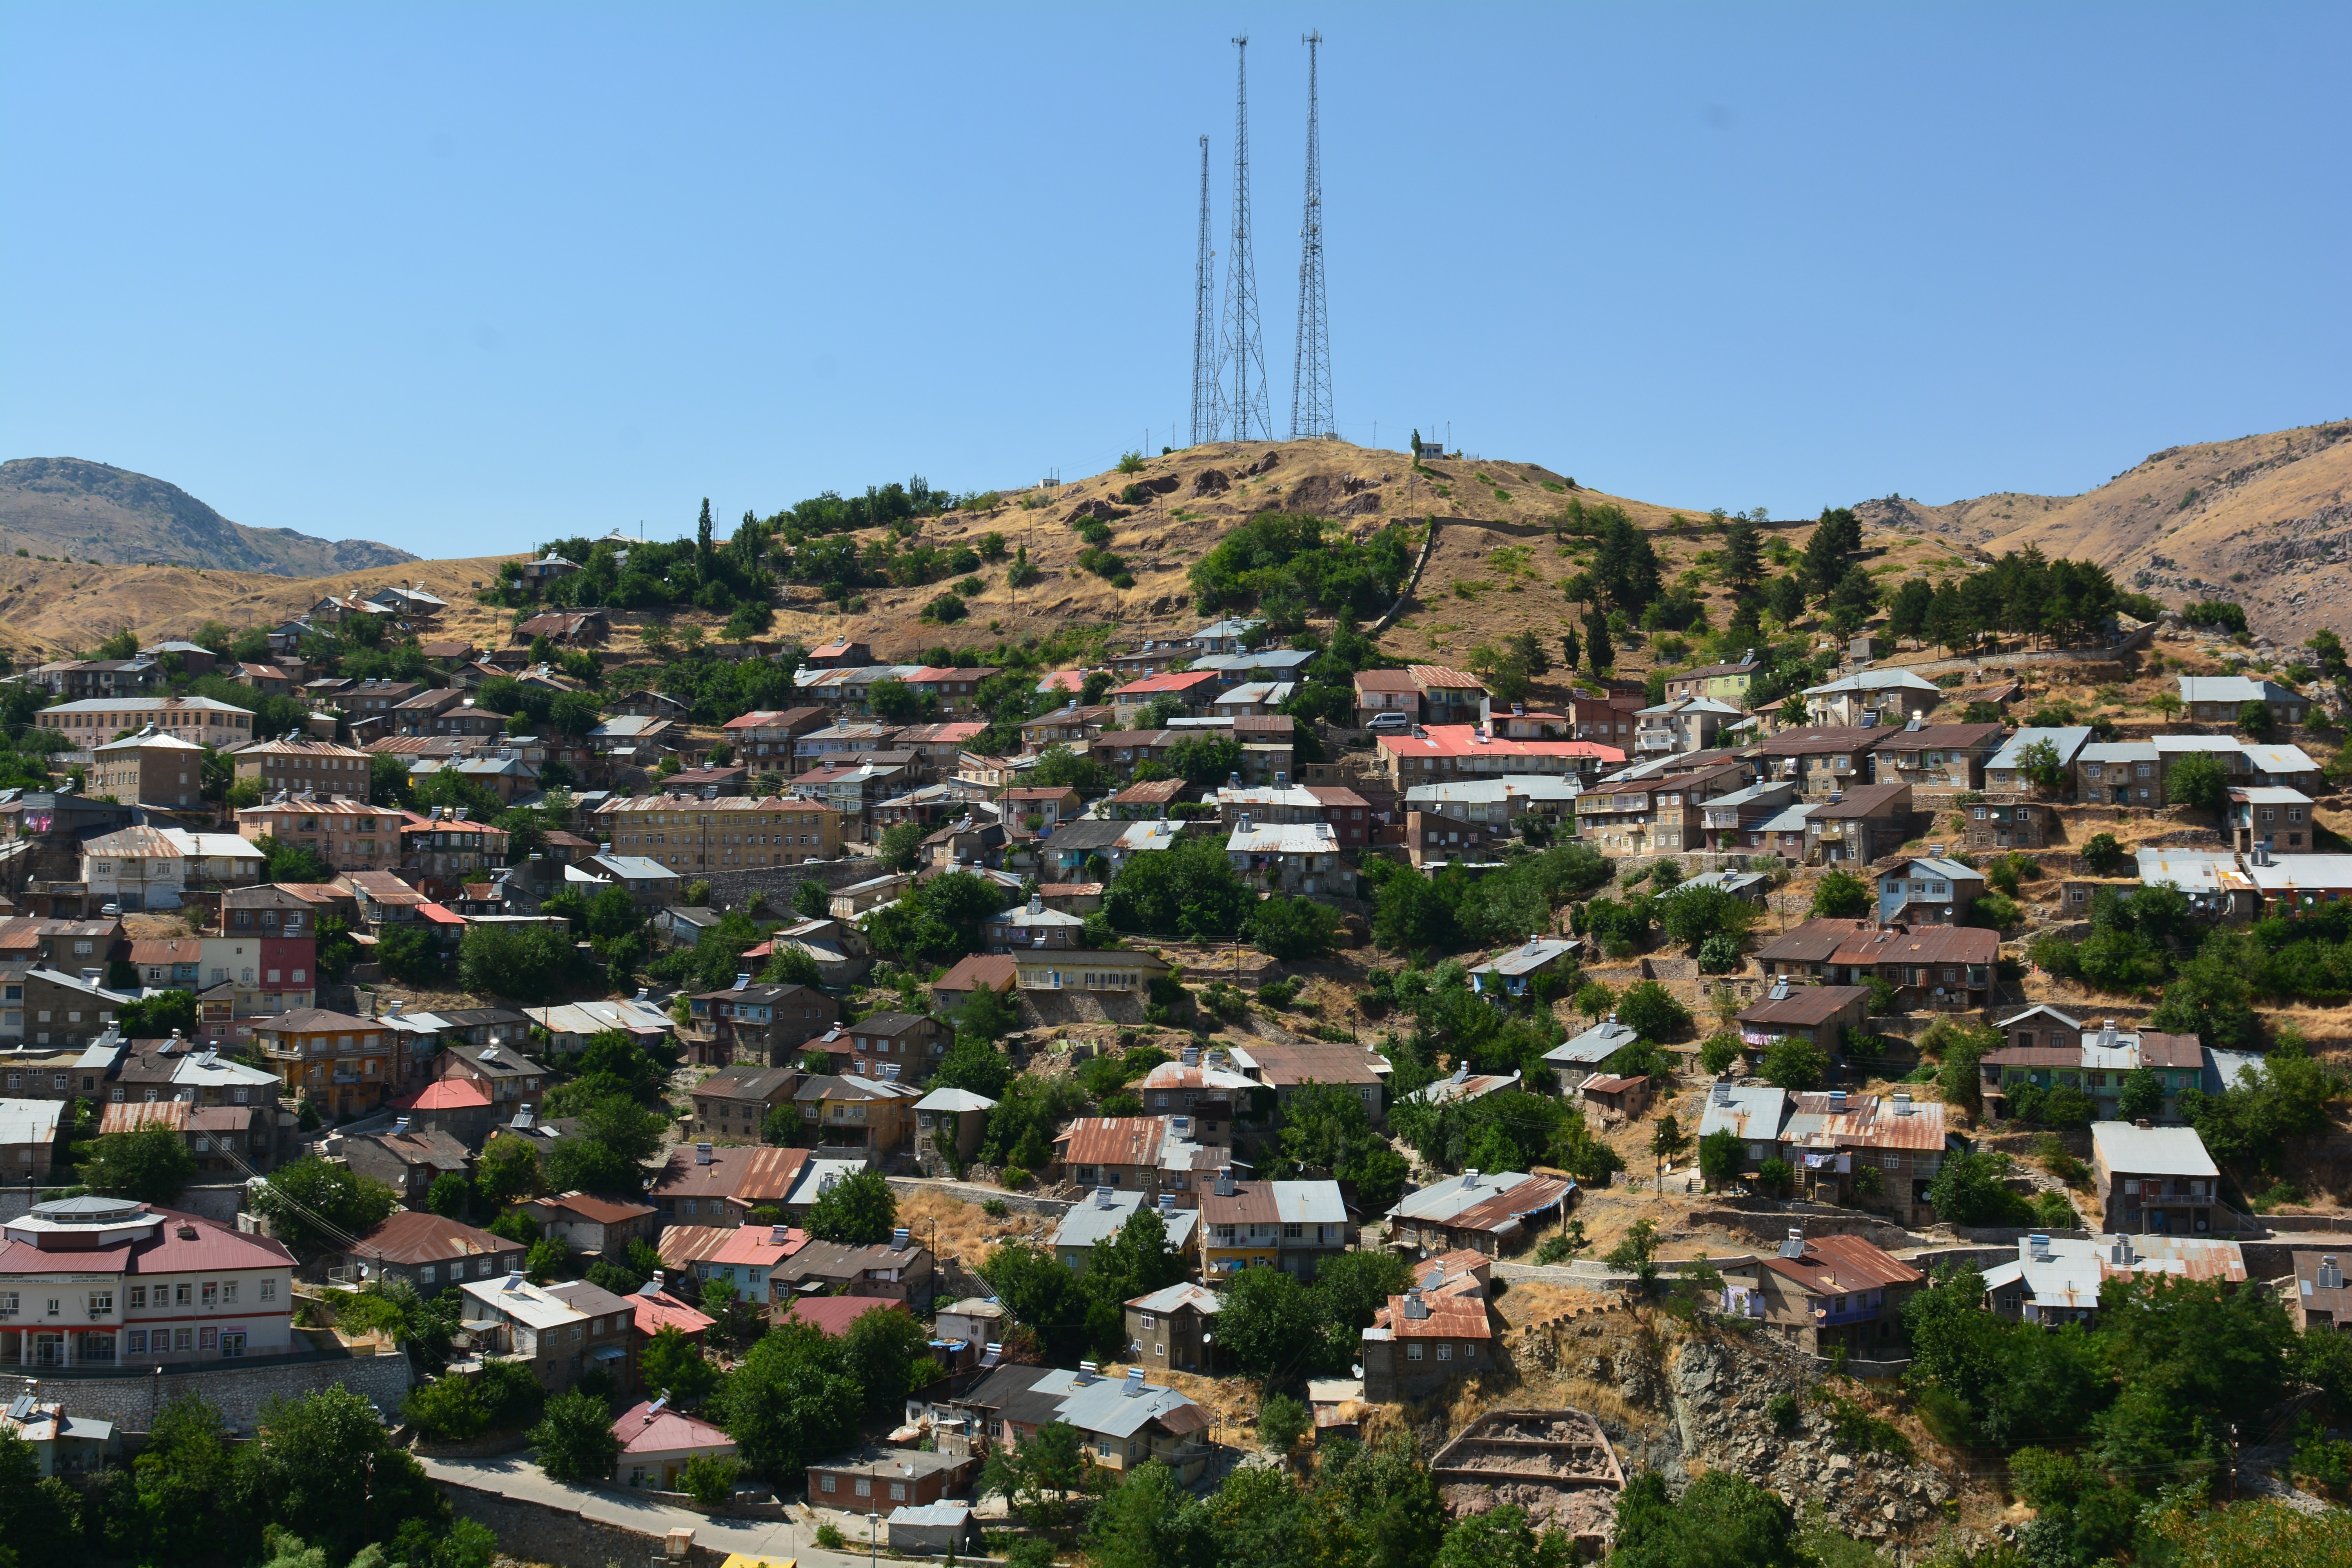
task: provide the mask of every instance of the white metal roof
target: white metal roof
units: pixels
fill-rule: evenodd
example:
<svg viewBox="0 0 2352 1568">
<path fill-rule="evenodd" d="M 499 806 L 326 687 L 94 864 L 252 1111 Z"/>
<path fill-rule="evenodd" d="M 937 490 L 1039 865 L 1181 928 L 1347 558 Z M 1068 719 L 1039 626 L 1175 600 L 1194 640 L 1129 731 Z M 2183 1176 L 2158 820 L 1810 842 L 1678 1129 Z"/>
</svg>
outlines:
<svg viewBox="0 0 2352 1568">
<path fill-rule="evenodd" d="M 1804 695 L 1810 696 L 1854 691 L 1895 689 L 1914 689 L 1933 692 L 1941 689 L 1933 683 L 1906 669 L 1892 668 L 1865 670 L 1820 686 L 1805 689 Z"/>
<path fill-rule="evenodd" d="M 2195 1130 L 2189 1127 L 2139 1127 L 2125 1121 L 2096 1121 L 2091 1127 L 2094 1144 L 2110 1173 L 2218 1177 L 2218 1169 Z"/>
<path fill-rule="evenodd" d="M 2243 873 L 2266 894 L 2304 889 L 2332 889 L 2352 888 L 2352 854 L 2292 854 L 2273 858 L 2269 865 L 2245 864 Z"/>
<path fill-rule="evenodd" d="M 1261 825 L 1234 828 L 1225 847 L 1229 853 L 1262 853 L 1297 854 L 1336 853 L 1339 846 L 1335 831 L 1328 822 Z"/>
<path fill-rule="evenodd" d="M 1639 1036 L 1633 1027 L 1611 1018 L 1604 1020 L 1545 1054 L 1544 1060 L 1559 1065 L 1597 1064 L 1635 1040 Z"/>
<path fill-rule="evenodd" d="M 2136 852 L 2137 874 L 2143 884 L 2168 883 L 2189 893 L 2218 894 L 2234 890 L 2252 890 L 2253 883 L 2241 868 L 2233 852 L 2174 848 L 2143 848 Z M 2311 858 L 2298 855 L 2294 859 Z"/>
<path fill-rule="evenodd" d="M 1720 1131 L 1728 1131 L 1744 1142 L 1771 1142 L 1778 1138 L 1790 1099 L 1785 1089 L 1763 1084 L 1717 1084 L 1708 1090 L 1697 1134 L 1701 1138 Z"/>
<path fill-rule="evenodd" d="M 2024 728 L 2015 732 L 1986 765 L 1992 769 L 2014 769 L 2023 765 L 2020 760 L 2026 750 L 2042 742 L 2048 742 L 2055 751 L 2060 765 L 2071 765 L 2085 744 L 2089 744 L 2095 732 L 2087 727 L 2066 727 L 2063 728 Z"/>
<path fill-rule="evenodd" d="M 1466 1171 L 1460 1175 L 1449 1177 L 1402 1198 L 1389 1212 L 1391 1215 L 1421 1220 L 1445 1221 L 1538 1178 L 1526 1173 Z"/>
</svg>

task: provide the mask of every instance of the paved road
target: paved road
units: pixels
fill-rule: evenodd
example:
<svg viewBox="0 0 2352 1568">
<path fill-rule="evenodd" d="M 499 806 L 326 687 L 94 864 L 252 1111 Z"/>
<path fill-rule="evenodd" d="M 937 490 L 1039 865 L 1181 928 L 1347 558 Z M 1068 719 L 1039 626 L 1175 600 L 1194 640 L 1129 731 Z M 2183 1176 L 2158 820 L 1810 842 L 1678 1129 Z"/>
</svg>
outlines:
<svg viewBox="0 0 2352 1568">
<path fill-rule="evenodd" d="M 814 1547 L 814 1527 L 802 1521 L 721 1520 L 667 1505 L 621 1489 L 575 1486 L 551 1480 L 523 1454 L 473 1459 L 445 1459 L 419 1457 L 425 1472 L 434 1479 L 497 1492 L 509 1497 L 576 1510 L 585 1517 L 659 1538 L 674 1528 L 692 1529 L 696 1543 L 730 1552 L 798 1558 L 803 1568 L 858 1568 L 868 1561 L 863 1552 L 832 1552 Z"/>
</svg>

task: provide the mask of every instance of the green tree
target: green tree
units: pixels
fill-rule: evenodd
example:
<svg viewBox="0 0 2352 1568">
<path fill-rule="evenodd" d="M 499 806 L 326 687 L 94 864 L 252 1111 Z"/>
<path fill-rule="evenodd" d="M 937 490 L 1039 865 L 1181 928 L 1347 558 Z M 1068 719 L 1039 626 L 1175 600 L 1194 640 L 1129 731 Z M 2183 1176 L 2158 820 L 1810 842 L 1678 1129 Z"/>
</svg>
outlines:
<svg viewBox="0 0 2352 1568">
<path fill-rule="evenodd" d="M 265 834 L 255 842 L 264 857 L 262 874 L 265 880 L 273 883 L 322 883 L 333 880 L 335 874 L 315 850 L 300 844 L 281 844 L 272 835 Z"/>
<path fill-rule="evenodd" d="M 1744 1146 L 1737 1135 L 1728 1129 L 1721 1129 L 1699 1140 L 1699 1166 L 1704 1183 L 1711 1191 L 1737 1184 L 1744 1162 Z"/>
<path fill-rule="evenodd" d="M 1251 918 L 1252 940 L 1259 951 L 1285 963 L 1323 957 L 1337 946 L 1339 934 L 1339 916 L 1329 905 L 1306 898 L 1291 898 L 1276 893 L 1261 901 Z"/>
<path fill-rule="evenodd" d="M 1307 1287 L 1285 1270 L 1252 1268 L 1236 1273 L 1224 1287 L 1224 1305 L 1218 1317 L 1218 1336 L 1234 1367 L 1264 1386 L 1297 1381 L 1309 1369 L 1312 1347 L 1321 1341 L 1321 1304 Z"/>
<path fill-rule="evenodd" d="M 1614 668 L 1614 654 L 1606 617 L 1598 609 L 1589 608 L 1584 615 L 1582 620 L 1588 669 L 1597 678 Z"/>
<path fill-rule="evenodd" d="M 253 1205 L 270 1216 L 279 1239 L 299 1253 L 344 1249 L 344 1238 L 362 1236 L 390 1215 L 396 1204 L 396 1194 L 385 1184 L 313 1154 L 274 1170 L 250 1196 Z"/>
<path fill-rule="evenodd" d="M 1040 1247 L 1016 1241 L 999 1245 L 977 1271 L 1015 1322 L 1035 1335 L 1047 1356 L 1058 1359 L 1077 1355 L 1088 1342 L 1088 1300 L 1079 1277 Z"/>
<path fill-rule="evenodd" d="M 1616 1536 L 1609 1560 L 1612 1568 L 1795 1568 L 1789 1509 L 1778 1498 L 1729 1470 L 1708 1470 L 1677 1499 L 1668 1495 L 1662 1474 L 1651 1469 L 1636 1476 L 1620 1495 L 1616 1514 Z"/>
<path fill-rule="evenodd" d="M 132 1461 L 135 1532 L 144 1548 L 143 1562 L 191 1563 L 216 1561 L 225 1542 L 245 1533 L 243 1526 L 226 1516 L 234 1497 L 232 1457 L 221 1412 L 194 1389 L 179 1394 L 153 1416 L 149 1443 Z M 39 1510 L 21 1511 L 10 1502 L 19 1497 L 14 1462 L 18 1452 L 30 1458 L 31 1447 L 0 1436 L 0 1541 L 25 1552 L 45 1546 L 61 1554 L 35 1561 L 67 1562 L 62 1540 L 48 1539 Z"/>
<path fill-rule="evenodd" d="M 850 1370 L 847 1342 L 811 1325 L 788 1319 L 760 1338 L 726 1382 L 714 1405 L 720 1424 L 736 1439 L 740 1458 L 756 1473 L 772 1481 L 791 1478 L 814 1458 L 836 1451 L 853 1442 L 866 1406 L 865 1391 Z"/>
<path fill-rule="evenodd" d="M 493 1138 L 486 1146 L 478 1164 L 477 1186 L 484 1201 L 496 1206 L 536 1195 L 545 1190 L 541 1179 L 539 1155 L 532 1144 L 520 1137 Z"/>
<path fill-rule="evenodd" d="M 825 918 L 829 912 L 831 893 L 826 884 L 812 879 L 803 879 L 796 885 L 791 903 L 794 912 L 810 919 Z"/>
<path fill-rule="evenodd" d="M 2219 811 L 2226 801 L 2231 778 L 2223 763 L 2212 754 L 2202 751 L 2188 752 L 2175 761 L 2166 772 L 2165 785 L 2168 803 L 2196 809 Z"/>
<path fill-rule="evenodd" d="M 194 1174 L 195 1165 L 183 1135 L 173 1127 L 158 1121 L 130 1131 L 100 1135 L 82 1163 L 82 1183 L 95 1192 L 163 1206 L 174 1205 L 183 1188 Z"/>
<path fill-rule="evenodd" d="M 1843 870 L 1832 868 L 1826 872 L 1816 885 L 1810 912 L 1814 918 L 1857 919 L 1867 916 L 1875 901 L 1869 883 Z"/>
<path fill-rule="evenodd" d="M 1928 1190 L 1928 1201 L 1938 1215 L 1949 1224 L 1966 1226 L 2007 1226 L 2033 1223 L 2025 1200 L 2003 1184 L 2014 1163 L 2009 1155 L 1996 1151 L 1958 1151 L 1946 1153 Z"/>
<path fill-rule="evenodd" d="M 1068 1500 L 1100 1489 L 1101 1483 L 1076 1428 L 1055 1419 L 1041 1426 L 1014 1450 L 993 1447 L 983 1468 L 980 1484 L 982 1494 L 1003 1495 L 1012 1516 L 1033 1528 L 1060 1528 L 1067 1515 Z"/>
<path fill-rule="evenodd" d="M 470 1211 L 474 1190 L 472 1184 L 460 1172 L 447 1171 L 436 1177 L 427 1193 L 426 1206 L 428 1211 L 444 1217 L 461 1218 Z"/>
<path fill-rule="evenodd" d="M 887 1182 L 878 1172 L 866 1171 L 840 1179 L 812 1205 L 803 1227 L 813 1239 L 856 1246 L 873 1245 L 889 1240 L 896 1226 L 897 1204 Z"/>
<path fill-rule="evenodd" d="M 1791 1035 L 1780 1037 L 1765 1047 L 1759 1065 L 1759 1075 L 1767 1081 L 1790 1092 L 1806 1092 L 1819 1089 L 1827 1077 L 1829 1063 L 1826 1053 L 1805 1036 Z"/>
<path fill-rule="evenodd" d="M 1616 1012 L 1620 1021 L 1652 1041 L 1666 1041 L 1688 1031 L 1693 1024 L 1688 1009 L 1670 992 L 1654 981 L 1643 981 L 1631 985 L 1617 998 Z"/>
<path fill-rule="evenodd" d="M 322 1547 L 337 1561 L 346 1560 L 371 1539 L 393 1536 L 406 1521 L 417 1520 L 437 1532 L 449 1529 L 450 1508 L 414 1457 L 391 1442 L 390 1432 L 370 1402 L 345 1386 L 332 1385 L 298 1399 L 270 1398 L 262 1406 L 256 1442 L 237 1452 L 235 1493 L 248 1518 L 265 1519 Z"/>
<path fill-rule="evenodd" d="M 1643 1217 L 1634 1222 L 1603 1260 L 1610 1268 L 1634 1273 L 1639 1288 L 1644 1294 L 1654 1287 L 1658 1274 L 1654 1259 L 1659 1230 L 1654 1221 Z"/>
<path fill-rule="evenodd" d="M 2118 1100 L 2118 1113 L 2122 1121 L 2152 1120 L 2161 1113 L 2165 1094 L 2163 1082 L 2152 1069 L 2142 1067 L 2126 1075 L 2124 1079 Z"/>
<path fill-rule="evenodd" d="M 1218 1558 L 1213 1528 L 1204 1506 L 1187 1493 L 1166 1464 L 1153 1458 L 1125 1473 L 1092 1512 L 1087 1537 L 1087 1560 L 1094 1568 L 1209 1568 Z"/>
<path fill-rule="evenodd" d="M 667 1395 L 674 1405 L 689 1410 L 699 1407 L 720 1385 L 720 1374 L 717 1367 L 705 1359 L 701 1347 L 674 1325 L 666 1325 L 648 1339 L 639 1359 L 643 1386 Z"/>
<path fill-rule="evenodd" d="M 558 1482 L 600 1483 L 610 1479 L 622 1445 L 612 1430 L 612 1416 L 604 1402 L 588 1394 L 575 1391 L 548 1402 L 541 1423 L 529 1433 L 542 1472 Z"/>
</svg>

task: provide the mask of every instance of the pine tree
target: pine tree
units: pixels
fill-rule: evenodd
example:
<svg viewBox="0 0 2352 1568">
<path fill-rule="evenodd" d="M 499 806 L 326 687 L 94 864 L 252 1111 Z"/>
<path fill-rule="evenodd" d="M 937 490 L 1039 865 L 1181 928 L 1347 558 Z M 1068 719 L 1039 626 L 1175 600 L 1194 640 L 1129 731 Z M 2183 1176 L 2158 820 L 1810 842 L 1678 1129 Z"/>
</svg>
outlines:
<svg viewBox="0 0 2352 1568">
<path fill-rule="evenodd" d="M 698 553 L 707 555 L 712 551 L 713 523 L 709 498 L 704 498 L 701 504 L 697 533 L 697 544 Z"/>
<path fill-rule="evenodd" d="M 1613 667 L 1613 652 L 1606 619 L 1595 609 L 1587 611 L 1584 619 L 1585 637 L 1590 668 L 1596 678 Z"/>
<path fill-rule="evenodd" d="M 1563 631 L 1560 637 L 1563 657 L 1562 661 L 1563 669 L 1572 673 L 1578 666 L 1580 657 L 1580 642 L 1576 632 L 1571 628 Z"/>
<path fill-rule="evenodd" d="M 1860 546 L 1860 524 L 1850 508 L 1825 509 L 1805 548 L 1800 570 L 1803 582 L 1814 597 L 1826 599 L 1848 573 L 1851 554 Z"/>
<path fill-rule="evenodd" d="M 1744 600 L 1762 581 L 1764 572 L 1760 531 L 1754 522 L 1743 516 L 1731 523 L 1725 537 L 1725 555 L 1721 579 L 1735 596 Z"/>
</svg>

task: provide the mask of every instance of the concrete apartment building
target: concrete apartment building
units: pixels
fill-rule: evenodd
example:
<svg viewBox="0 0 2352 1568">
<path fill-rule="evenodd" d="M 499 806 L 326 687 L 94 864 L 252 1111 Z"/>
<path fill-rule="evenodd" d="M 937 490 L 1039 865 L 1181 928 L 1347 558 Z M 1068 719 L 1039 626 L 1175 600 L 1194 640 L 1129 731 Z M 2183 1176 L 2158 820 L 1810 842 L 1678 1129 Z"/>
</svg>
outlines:
<svg viewBox="0 0 2352 1568">
<path fill-rule="evenodd" d="M 125 802 L 189 810 L 202 805 L 202 744 L 149 725 L 124 739 L 91 748 L 92 765 L 85 786 L 89 793 Z"/>
</svg>

